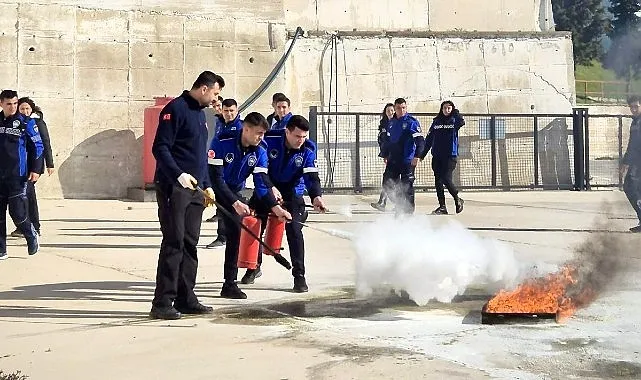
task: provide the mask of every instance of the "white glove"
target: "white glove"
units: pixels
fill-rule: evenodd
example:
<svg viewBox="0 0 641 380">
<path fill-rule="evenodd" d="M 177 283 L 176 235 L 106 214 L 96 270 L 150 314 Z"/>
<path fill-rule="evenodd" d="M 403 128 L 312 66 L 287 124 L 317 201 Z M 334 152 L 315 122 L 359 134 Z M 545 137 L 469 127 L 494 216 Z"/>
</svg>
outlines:
<svg viewBox="0 0 641 380">
<path fill-rule="evenodd" d="M 186 189 L 195 190 L 195 185 L 197 184 L 197 180 L 191 175 L 187 173 L 182 173 L 177 179 L 180 184 Z"/>
</svg>

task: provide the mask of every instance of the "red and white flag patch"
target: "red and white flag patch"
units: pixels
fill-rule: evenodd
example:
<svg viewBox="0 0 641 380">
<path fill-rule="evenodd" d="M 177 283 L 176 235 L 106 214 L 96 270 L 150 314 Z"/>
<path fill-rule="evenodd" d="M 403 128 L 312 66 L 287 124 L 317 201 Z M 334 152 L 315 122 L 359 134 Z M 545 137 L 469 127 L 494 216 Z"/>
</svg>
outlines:
<svg viewBox="0 0 641 380">
<path fill-rule="evenodd" d="M 171 114 L 167 113 L 169 114 L 164 114 L 162 119 L 163 121 L 167 121 L 171 120 Z"/>
<path fill-rule="evenodd" d="M 215 154 L 214 150 L 210 150 L 212 149 L 208 150 L 208 158 L 211 159 L 215 158 Z"/>
</svg>

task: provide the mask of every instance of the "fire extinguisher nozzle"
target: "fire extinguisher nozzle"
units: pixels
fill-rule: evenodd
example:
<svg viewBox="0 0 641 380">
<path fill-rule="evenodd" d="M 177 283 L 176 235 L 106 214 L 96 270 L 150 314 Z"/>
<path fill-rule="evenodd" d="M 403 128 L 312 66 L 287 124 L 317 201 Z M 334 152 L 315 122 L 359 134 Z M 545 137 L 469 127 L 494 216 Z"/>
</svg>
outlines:
<svg viewBox="0 0 641 380">
<path fill-rule="evenodd" d="M 276 254 L 275 256 L 274 254 L 274 259 L 280 264 L 288 270 L 292 268 L 292 267 L 288 260 L 280 254 Z"/>
</svg>

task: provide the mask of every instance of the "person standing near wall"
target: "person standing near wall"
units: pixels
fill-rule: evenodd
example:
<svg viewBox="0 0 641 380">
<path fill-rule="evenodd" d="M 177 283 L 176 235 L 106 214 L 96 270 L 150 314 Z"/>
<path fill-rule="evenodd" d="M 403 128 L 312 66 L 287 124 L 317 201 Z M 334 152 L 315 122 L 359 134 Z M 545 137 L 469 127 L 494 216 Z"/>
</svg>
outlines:
<svg viewBox="0 0 641 380">
<path fill-rule="evenodd" d="M 628 98 L 628 103 L 633 119 L 630 128 L 630 135 L 627 148 L 624 156 L 622 160 L 621 171 L 624 180 L 623 189 L 628 199 L 637 215 L 640 223 L 636 226 L 629 229 L 634 233 L 641 233 L 641 97 L 635 95 Z"/>
<path fill-rule="evenodd" d="M 407 112 L 407 105 L 405 99 L 399 98 L 394 101 L 395 116 L 390 122 L 387 136 L 381 156 L 386 160 L 386 168 L 383 177 L 385 181 L 384 191 L 396 204 L 396 213 L 401 214 L 413 214 L 415 210 L 415 193 L 413 184 L 415 179 L 414 172 L 419 159 L 418 155 L 423 151 L 425 142 L 421 129 L 419 121 Z"/>
<path fill-rule="evenodd" d="M 274 109 L 274 113 L 268 117 L 268 122 L 270 126 L 270 130 L 281 130 L 285 128 L 289 120 L 292 116 L 290 109 L 291 109 L 291 100 L 281 93 L 276 93 L 273 97 L 272 105 Z"/>
<path fill-rule="evenodd" d="M 378 132 L 377 141 L 380 150 L 379 157 L 382 157 L 383 151 L 383 147 L 386 141 L 388 128 L 390 121 L 394 116 L 394 104 L 389 103 L 386 104 L 382 113 L 378 128 Z M 383 188 L 379 197 L 378 202 L 371 203 L 372 207 L 380 211 L 385 211 L 387 200 L 387 196 Z M 385 185 L 385 178 L 383 178 L 382 184 Z"/>
<path fill-rule="evenodd" d="M 36 182 L 42 171 L 43 162 L 42 158 L 43 146 L 39 132 L 34 120 L 26 117 L 18 112 L 18 96 L 15 90 L 3 90 L 0 94 L 0 105 L 2 109 L 0 113 L 0 260 L 7 259 L 6 240 L 6 211 L 8 206 L 11 217 L 26 239 L 28 254 L 33 255 L 39 251 L 39 243 L 37 234 L 29 218 L 27 207 L 26 189 L 28 181 Z"/>
<path fill-rule="evenodd" d="M 54 171 L 54 167 L 53 158 L 48 129 L 43 117 L 43 114 L 40 108 L 36 106 L 33 100 L 27 97 L 23 97 L 18 100 L 18 112 L 26 117 L 34 120 L 43 144 L 43 153 L 47 174 L 50 176 Z M 35 187 L 35 182 L 31 181 L 27 181 L 26 196 L 27 196 L 29 217 L 32 224 L 37 234 L 41 236 L 41 229 L 38 206 Z M 22 237 L 23 235 L 18 226 L 10 235 L 14 237 Z M 40 175 L 44 173 L 44 166 L 39 173 Z"/>
<path fill-rule="evenodd" d="M 432 152 L 432 168 L 434 173 L 436 190 L 439 206 L 433 213 L 437 215 L 444 215 L 448 214 L 445 200 L 444 185 L 454 199 L 456 207 L 456 213 L 462 212 L 464 201 L 458 195 L 458 190 L 453 182 L 453 173 L 457 165 L 458 149 L 458 131 L 465 123 L 463 118 L 455 107 L 454 103 L 448 100 L 443 102 L 440 107 L 439 114 L 434 118 L 426 138 L 425 149 L 420 155 L 420 159 L 423 160 L 431 148 Z"/>
<path fill-rule="evenodd" d="M 163 237 L 159 255 L 154 296 L 149 317 L 156 319 L 179 319 L 184 314 L 203 314 L 213 312 L 212 308 L 201 304 L 194 292 L 198 264 L 197 249 L 204 206 L 210 204 L 214 198 L 214 192 L 210 185 L 207 163 L 207 132 L 204 108 L 210 105 L 219 94 L 225 83 L 223 78 L 210 71 L 203 71 L 189 90 L 165 105 L 159 116 L 159 124 L 152 148 L 152 152 L 157 162 L 155 180 L 159 220 Z M 205 189 L 206 198 L 196 190 L 196 184 Z"/>
</svg>

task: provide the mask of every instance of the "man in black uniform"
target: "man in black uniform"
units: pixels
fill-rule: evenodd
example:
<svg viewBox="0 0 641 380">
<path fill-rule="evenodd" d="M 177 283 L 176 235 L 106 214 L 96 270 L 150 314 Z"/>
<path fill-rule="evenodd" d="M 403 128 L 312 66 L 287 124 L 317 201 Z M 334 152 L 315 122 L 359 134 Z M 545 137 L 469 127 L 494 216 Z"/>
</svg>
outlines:
<svg viewBox="0 0 641 380">
<path fill-rule="evenodd" d="M 205 115 L 203 111 L 219 94 L 225 83 L 223 78 L 209 71 L 204 71 L 197 78 L 190 91 L 184 91 L 182 95 L 168 103 L 161 112 L 152 151 L 157 162 L 155 180 L 159 219 L 163 236 L 158 263 L 155 292 L 150 317 L 160 319 L 179 319 L 181 314 L 201 314 L 213 312 L 212 308 L 200 304 L 194 292 L 198 261 L 196 248 L 199 238 L 204 203 L 210 205 L 214 198 L 214 193 L 211 187 L 207 167 L 207 131 Z M 196 191 L 196 184 L 205 189 L 207 198 Z"/>
<path fill-rule="evenodd" d="M 43 144 L 34 120 L 26 117 L 18 112 L 18 99 L 17 92 L 12 90 L 3 90 L 0 94 L 0 105 L 3 109 L 0 113 L 0 260 L 7 259 L 6 242 L 6 211 L 8 206 L 10 214 L 15 224 L 25 237 L 29 256 L 37 253 L 39 246 L 38 237 L 29 218 L 26 194 L 27 181 L 36 182 L 42 169 L 43 163 L 42 157 L 43 149 Z"/>
<path fill-rule="evenodd" d="M 639 220 L 639 225 L 631 228 L 630 231 L 636 233 L 641 233 L 641 97 L 637 96 L 632 96 L 628 99 L 628 103 L 633 119 L 630 128 L 630 136 L 626 152 L 622 160 L 621 170 L 624 177 L 624 182 L 623 189 L 628 199 L 636 213 Z"/>
</svg>

